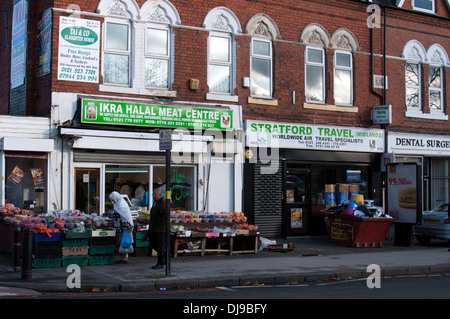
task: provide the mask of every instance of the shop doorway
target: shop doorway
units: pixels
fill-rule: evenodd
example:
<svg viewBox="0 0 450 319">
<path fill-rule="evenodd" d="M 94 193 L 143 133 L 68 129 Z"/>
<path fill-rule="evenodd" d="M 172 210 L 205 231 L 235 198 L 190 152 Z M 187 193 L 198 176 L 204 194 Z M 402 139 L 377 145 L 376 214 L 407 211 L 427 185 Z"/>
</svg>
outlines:
<svg viewBox="0 0 450 319">
<path fill-rule="evenodd" d="M 86 213 L 90 214 L 94 213 L 99 214 L 100 200 L 99 190 L 100 182 L 99 178 L 100 174 L 100 169 L 96 168 L 75 168 L 75 191 L 75 209 Z"/>
<path fill-rule="evenodd" d="M 300 169 L 296 168 L 294 169 L 286 169 L 285 182 L 285 197 L 284 206 L 285 206 L 283 218 L 284 232 L 286 236 L 293 235 L 299 235 L 308 233 L 308 224 L 311 210 L 310 207 L 311 190 L 310 183 L 310 176 L 311 174 L 309 169 Z"/>
</svg>

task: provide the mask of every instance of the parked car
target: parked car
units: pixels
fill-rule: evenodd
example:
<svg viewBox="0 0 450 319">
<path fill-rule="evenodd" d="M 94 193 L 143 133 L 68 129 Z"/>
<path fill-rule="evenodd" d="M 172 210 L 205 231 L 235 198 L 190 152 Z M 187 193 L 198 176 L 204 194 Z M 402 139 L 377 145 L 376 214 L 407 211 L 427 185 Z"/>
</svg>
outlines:
<svg viewBox="0 0 450 319">
<path fill-rule="evenodd" d="M 432 210 L 423 212 L 422 217 L 422 224 L 414 226 L 413 234 L 417 239 L 419 243 L 424 244 L 429 244 L 432 238 L 433 239 L 450 240 L 450 220 L 448 210 L 448 203 L 446 203 L 438 206 Z"/>
</svg>

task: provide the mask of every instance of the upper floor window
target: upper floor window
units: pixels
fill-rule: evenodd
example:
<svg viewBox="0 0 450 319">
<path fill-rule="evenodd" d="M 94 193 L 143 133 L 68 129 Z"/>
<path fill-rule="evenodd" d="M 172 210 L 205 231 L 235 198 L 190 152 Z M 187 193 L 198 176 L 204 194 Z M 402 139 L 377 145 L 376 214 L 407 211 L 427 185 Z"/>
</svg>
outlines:
<svg viewBox="0 0 450 319">
<path fill-rule="evenodd" d="M 306 100 L 309 102 L 325 102 L 325 53 L 323 48 L 317 47 L 306 47 L 305 64 L 305 90 Z"/>
<path fill-rule="evenodd" d="M 413 7 L 415 10 L 419 10 L 429 12 L 435 12 L 435 0 L 413 0 Z"/>
<path fill-rule="evenodd" d="M 251 71 L 250 75 L 251 83 L 250 87 L 252 96 L 261 97 L 272 97 L 272 43 L 270 40 L 255 38 L 253 38 L 251 48 Z"/>
<path fill-rule="evenodd" d="M 406 105 L 408 109 L 416 110 L 421 111 L 421 91 L 420 82 L 421 84 L 420 63 L 406 63 L 405 72 L 406 94 Z"/>
<path fill-rule="evenodd" d="M 352 53 L 345 51 L 335 51 L 334 60 L 334 95 L 335 103 L 339 105 L 353 105 L 352 97 L 353 76 L 352 57 Z"/>
<path fill-rule="evenodd" d="M 145 53 L 145 77 L 144 79 L 146 87 L 164 88 L 168 88 L 169 83 L 170 55 L 170 38 L 169 34 L 170 30 L 167 28 L 158 28 L 148 27 L 146 30 Z"/>
<path fill-rule="evenodd" d="M 208 63 L 207 80 L 209 91 L 206 97 L 208 99 L 231 101 L 237 102 L 238 97 L 234 95 L 234 90 L 236 86 L 236 47 L 233 34 L 242 32 L 239 21 L 232 11 L 224 7 L 216 7 L 209 11 L 205 17 L 203 22 L 203 26 L 210 31 L 208 39 Z"/>
<path fill-rule="evenodd" d="M 232 79 L 231 81 L 232 71 L 231 48 L 231 37 L 227 35 L 215 34 L 211 34 L 209 38 L 209 45 L 208 50 L 209 54 L 208 59 L 208 81 L 209 91 L 212 93 L 218 93 L 231 94 L 231 87 Z"/>
<path fill-rule="evenodd" d="M 442 74 L 442 66 L 430 66 L 429 69 L 429 106 L 431 111 L 435 110 L 438 111 L 443 112 L 443 97 Z"/>
<path fill-rule="evenodd" d="M 130 28 L 129 24 L 124 23 L 106 22 L 106 28 L 104 46 L 104 52 L 103 56 L 104 60 L 103 64 L 104 70 L 104 83 L 129 85 L 130 69 Z"/>
<path fill-rule="evenodd" d="M 280 39 L 280 33 L 274 21 L 267 15 L 260 13 L 250 18 L 245 29 L 248 34 L 252 35 L 250 57 L 250 88 L 251 96 L 257 98 L 273 99 L 273 39 Z"/>
</svg>

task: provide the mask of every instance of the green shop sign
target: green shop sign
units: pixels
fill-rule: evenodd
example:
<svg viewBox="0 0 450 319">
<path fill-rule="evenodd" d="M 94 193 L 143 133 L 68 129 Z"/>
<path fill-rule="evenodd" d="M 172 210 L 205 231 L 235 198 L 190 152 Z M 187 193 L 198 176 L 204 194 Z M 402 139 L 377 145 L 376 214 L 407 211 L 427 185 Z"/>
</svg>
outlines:
<svg viewBox="0 0 450 319">
<path fill-rule="evenodd" d="M 232 130 L 232 110 L 227 110 L 209 109 L 201 108 L 155 105 L 126 102 L 103 101 L 82 99 L 81 122 L 86 123 L 121 125 L 158 127 L 166 127 L 200 129 Z"/>
</svg>

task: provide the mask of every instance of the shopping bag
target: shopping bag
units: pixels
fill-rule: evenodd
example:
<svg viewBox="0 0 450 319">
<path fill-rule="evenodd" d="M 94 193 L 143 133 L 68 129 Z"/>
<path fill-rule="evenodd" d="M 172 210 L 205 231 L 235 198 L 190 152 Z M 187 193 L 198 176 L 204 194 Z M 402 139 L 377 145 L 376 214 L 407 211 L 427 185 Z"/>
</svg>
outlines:
<svg viewBox="0 0 450 319">
<path fill-rule="evenodd" d="M 122 235 L 122 237 L 118 252 L 121 253 L 130 253 L 134 252 L 134 250 L 132 244 L 132 239 L 128 231 L 124 231 Z"/>
</svg>

